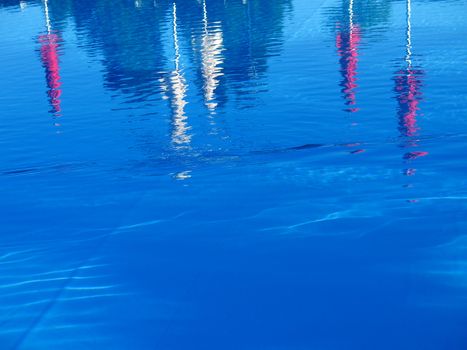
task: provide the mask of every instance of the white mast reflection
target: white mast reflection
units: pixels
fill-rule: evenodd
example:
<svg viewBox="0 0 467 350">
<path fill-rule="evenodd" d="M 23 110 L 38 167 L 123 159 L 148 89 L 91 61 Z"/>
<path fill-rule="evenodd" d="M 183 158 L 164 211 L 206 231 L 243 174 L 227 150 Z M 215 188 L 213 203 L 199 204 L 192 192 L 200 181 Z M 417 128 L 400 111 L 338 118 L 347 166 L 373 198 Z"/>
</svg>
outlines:
<svg viewBox="0 0 467 350">
<path fill-rule="evenodd" d="M 48 0 L 44 0 L 44 10 L 46 22 L 47 34 L 50 35 L 51 35 L 51 25 L 49 11 L 48 4 Z"/>
<path fill-rule="evenodd" d="M 191 135 L 188 134 L 189 127 L 187 123 L 187 117 L 185 113 L 187 86 L 186 80 L 180 67 L 180 52 L 178 36 L 177 17 L 177 9 L 175 1 L 173 4 L 173 35 L 175 54 L 175 69 L 171 72 L 170 83 L 172 94 L 171 103 L 173 111 L 173 117 L 172 119 L 173 129 L 171 137 L 173 144 L 177 147 L 187 146 L 191 140 Z"/>
<path fill-rule="evenodd" d="M 411 59 L 412 53 L 411 31 L 411 0 L 407 0 L 407 30 L 406 35 L 407 39 L 406 48 L 406 61 L 409 67 L 411 67 L 412 63 Z"/>
<path fill-rule="evenodd" d="M 215 96 L 215 92 L 219 84 L 219 77 L 223 75 L 222 70 L 222 64 L 225 62 L 222 56 L 223 46 L 223 35 L 220 22 L 215 22 L 212 29 L 209 28 L 207 14 L 206 0 L 203 0 L 203 26 L 204 32 L 202 38 L 202 46 L 201 50 L 202 62 L 202 73 L 204 81 L 204 87 L 203 85 L 205 103 L 207 107 L 211 112 L 215 112 L 217 105 Z"/>
</svg>

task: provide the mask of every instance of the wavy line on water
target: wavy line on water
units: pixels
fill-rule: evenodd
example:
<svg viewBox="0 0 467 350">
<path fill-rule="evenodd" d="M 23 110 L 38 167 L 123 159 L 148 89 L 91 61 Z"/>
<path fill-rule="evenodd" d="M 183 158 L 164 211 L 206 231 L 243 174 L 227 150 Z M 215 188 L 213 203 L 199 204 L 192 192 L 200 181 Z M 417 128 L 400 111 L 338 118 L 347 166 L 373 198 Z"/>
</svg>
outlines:
<svg viewBox="0 0 467 350">
<path fill-rule="evenodd" d="M 306 226 L 311 224 L 330 221 L 334 221 L 342 219 L 351 219 L 370 218 L 374 218 L 379 216 L 371 215 L 372 216 L 367 215 L 363 216 L 364 215 L 343 215 L 344 213 L 348 213 L 348 211 L 340 211 L 338 212 L 334 212 L 327 215 L 321 218 L 300 222 L 296 224 L 290 225 L 275 226 L 266 228 L 260 229 L 260 231 L 272 231 L 279 230 L 292 231 L 299 227 Z"/>
<path fill-rule="evenodd" d="M 4 289 L 8 288 L 15 287 L 32 284 L 47 282 L 61 281 L 66 280 L 69 278 L 67 277 L 59 277 L 55 278 L 43 279 L 39 279 L 24 281 L 15 283 L 0 285 L 0 289 Z M 76 280 L 81 280 L 94 279 L 104 277 L 102 276 L 77 276 L 73 278 Z"/>
<path fill-rule="evenodd" d="M 118 296 L 127 296 L 130 294 L 128 293 L 103 293 L 105 294 L 100 294 L 81 296 L 63 298 L 59 298 L 57 301 L 61 302 L 72 301 L 85 300 L 99 298 L 104 298 Z M 46 304 L 51 300 L 47 298 L 30 302 L 22 304 L 21 306 L 22 308 L 26 308 L 37 305 Z M 11 307 L 1 307 L 0 310 L 6 310 L 17 309 L 13 306 L 9 306 Z M 69 290 L 68 288 L 65 290 Z"/>
<path fill-rule="evenodd" d="M 21 334 L 17 340 L 13 345 L 12 349 L 20 349 L 28 337 L 32 332 L 40 323 L 44 317 L 48 314 L 55 304 L 63 299 L 62 296 L 72 282 L 76 280 L 88 279 L 87 276 L 76 276 L 81 271 L 80 266 L 85 265 L 87 261 L 91 260 L 91 255 L 86 258 L 74 269 L 66 276 L 62 278 L 55 279 L 63 282 L 62 285 L 55 289 L 55 293 L 49 298 L 46 299 L 44 308 L 41 311 L 35 318 L 26 330 Z M 94 275 L 90 278 L 96 278 Z M 28 281 L 23 282 L 28 284 Z M 37 280 L 33 282 L 40 281 L 41 280 Z M 101 247 L 99 245 L 98 249 Z M 38 302 L 31 302 L 34 303 Z"/>
<path fill-rule="evenodd" d="M 12 350 L 20 349 L 29 336 L 51 310 L 58 301 L 83 300 L 90 297 L 98 297 L 104 294 L 99 294 L 92 296 L 82 296 L 67 298 L 63 298 L 62 294 L 70 289 L 70 285 L 74 280 L 86 279 L 86 276 L 82 277 L 76 275 L 82 270 L 82 266 L 89 266 L 93 258 L 111 236 L 130 230 L 152 225 L 155 225 L 167 221 L 173 220 L 185 214 L 186 213 L 181 213 L 169 219 L 157 219 L 119 226 L 110 230 L 107 234 L 100 235 L 96 245 L 93 250 L 72 269 L 68 269 L 68 276 L 50 279 L 49 280 L 64 282 L 55 291 L 55 292 L 50 298 L 46 299 L 45 306 L 41 311 L 34 319 L 26 330 L 21 334 L 13 345 Z M 21 285 L 26 285 L 40 282 L 45 280 L 33 280 L 31 281 L 24 281 L 14 284 L 3 286 L 5 288 Z M 113 293 L 107 293 L 103 296 L 112 296 L 123 295 L 125 294 Z"/>
<path fill-rule="evenodd" d="M 63 269 L 59 270 L 56 270 L 38 273 L 29 274 L 30 277 L 35 277 L 51 275 L 65 273 L 70 272 L 74 269 Z M 90 265 L 81 267 L 82 270 L 90 269 L 98 267 L 101 267 L 108 266 L 108 264 L 98 264 L 96 265 Z M 19 276 L 15 275 L 2 275 L 2 279 L 9 278 L 16 278 Z"/>
</svg>

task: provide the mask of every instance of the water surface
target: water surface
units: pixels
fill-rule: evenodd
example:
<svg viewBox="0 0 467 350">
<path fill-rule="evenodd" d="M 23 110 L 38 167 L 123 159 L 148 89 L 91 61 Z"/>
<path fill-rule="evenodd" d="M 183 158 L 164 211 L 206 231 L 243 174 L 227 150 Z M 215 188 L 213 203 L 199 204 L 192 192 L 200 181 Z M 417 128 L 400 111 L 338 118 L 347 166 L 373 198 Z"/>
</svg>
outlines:
<svg viewBox="0 0 467 350">
<path fill-rule="evenodd" d="M 467 186 L 465 157 L 467 146 L 467 29 L 465 0 L 171 0 L 0 0 L 0 158 L 1 199 L 0 204 L 0 349 L 215 349 L 360 350 L 387 349 L 464 350 L 467 346 Z"/>
</svg>

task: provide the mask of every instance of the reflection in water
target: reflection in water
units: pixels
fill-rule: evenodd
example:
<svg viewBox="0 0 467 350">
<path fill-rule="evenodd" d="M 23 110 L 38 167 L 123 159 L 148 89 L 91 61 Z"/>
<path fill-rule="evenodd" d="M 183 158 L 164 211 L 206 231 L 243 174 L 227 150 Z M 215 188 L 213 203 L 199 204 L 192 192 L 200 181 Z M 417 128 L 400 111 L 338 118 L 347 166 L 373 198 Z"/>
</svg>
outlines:
<svg viewBox="0 0 467 350">
<path fill-rule="evenodd" d="M 3 0 L 1 1 L 0 2 L 0 8 L 6 7 L 7 8 L 14 7 L 18 7 L 22 10 L 26 8 L 27 7 L 27 3 L 23 1 L 17 0 Z"/>
<path fill-rule="evenodd" d="M 202 74 L 202 91 L 197 92 L 203 96 L 206 107 L 212 112 L 227 100 L 227 91 L 231 92 L 238 100 L 250 105 L 252 101 L 258 97 L 253 94 L 264 88 L 264 75 L 268 68 L 268 59 L 278 54 L 282 46 L 283 25 L 285 12 L 291 8 L 291 0 L 280 0 L 272 2 L 268 0 L 257 0 L 245 2 L 224 2 L 210 0 L 176 1 L 178 33 L 179 39 L 187 43 L 187 49 L 201 53 L 201 60 L 197 59 L 190 62 L 194 70 Z M 151 100 L 161 89 L 161 73 L 168 60 L 165 44 L 164 32 L 169 22 L 167 14 L 172 12 L 173 2 L 168 0 L 146 1 L 140 0 L 136 1 L 116 0 L 111 2 L 104 0 L 49 0 L 49 4 L 52 22 L 57 22 L 57 26 L 66 22 L 69 18 L 73 19 L 81 43 L 93 57 L 103 56 L 105 86 L 112 90 L 118 90 L 131 98 L 131 102 Z M 195 45 L 201 45 L 200 52 Z"/>
<path fill-rule="evenodd" d="M 161 115 L 170 121 L 170 143 L 175 148 L 186 148 L 193 145 L 193 135 L 203 135 L 211 140 L 204 141 L 203 147 L 215 147 L 227 141 L 225 126 L 213 117 L 223 111 L 231 100 L 239 109 L 256 106 L 260 93 L 267 90 L 266 75 L 270 58 L 279 54 L 283 44 L 284 17 L 291 8 L 291 0 L 256 0 L 245 2 L 222 2 L 215 0 L 183 1 L 165 0 L 150 1 L 104 0 L 48 0 L 49 22 L 53 28 L 65 31 L 67 23 L 72 23 L 79 46 L 83 48 L 91 60 L 97 60 L 101 63 L 104 86 L 121 105 L 119 111 L 128 108 L 133 110 L 132 114 Z M 50 33 L 41 40 L 47 53 L 42 55 L 47 70 L 51 101 L 55 114 L 60 112 L 57 46 L 59 38 Z M 192 116 L 190 111 L 206 111 L 210 126 L 206 129 L 206 120 Z M 212 135 L 219 136 L 213 140 Z"/>
<path fill-rule="evenodd" d="M 204 0 L 208 6 L 211 21 L 214 17 L 219 24 L 218 28 L 222 30 L 222 56 L 217 55 L 218 59 L 223 58 L 218 66 L 222 66 L 222 79 L 219 79 L 219 85 L 216 90 L 222 96 L 216 96 L 219 106 L 229 97 L 237 103 L 242 108 L 248 108 L 256 105 L 259 97 L 258 93 L 266 91 L 267 86 L 264 78 L 268 69 L 269 58 L 279 54 L 283 43 L 283 35 L 284 17 L 291 8 L 291 0 L 278 0 L 274 1 L 266 0 L 233 1 L 220 1 Z M 215 21 L 211 23 L 211 34 L 215 29 Z M 224 95 L 224 90 L 229 93 Z"/>
<path fill-rule="evenodd" d="M 352 16 L 353 23 L 358 23 L 358 27 L 365 32 L 365 34 L 374 39 L 384 39 L 381 35 L 385 30 L 387 30 L 390 23 L 392 8 L 391 3 L 399 0 L 377 0 L 373 1 L 363 0 L 340 0 L 340 6 L 332 7 L 330 9 L 329 18 L 330 22 L 329 23 L 332 28 L 335 28 L 335 22 L 342 22 L 342 13 L 348 13 L 349 9 L 349 2 L 351 2 Z M 346 17 L 344 22 L 348 20 Z"/>
<path fill-rule="evenodd" d="M 172 142 L 175 147 L 182 147 L 188 145 L 192 137 L 187 133 L 190 128 L 187 123 L 187 117 L 185 112 L 187 88 L 187 84 L 180 66 L 180 50 L 178 36 L 177 11 L 176 3 L 174 1 L 172 14 L 173 16 L 173 38 L 175 54 L 175 60 L 174 58 L 175 67 L 170 77 L 171 101 L 171 106 L 173 110 L 173 116 L 172 121 L 173 125 L 172 138 Z"/>
<path fill-rule="evenodd" d="M 60 39 L 59 35 L 52 31 L 50 19 L 49 15 L 48 0 L 44 0 L 44 8 L 47 32 L 46 34 L 39 36 L 39 41 L 41 45 L 40 52 L 42 63 L 45 68 L 49 99 L 51 106 L 51 112 L 55 116 L 60 116 L 61 110 L 61 101 L 60 99 L 62 91 L 60 88 L 61 86 L 60 75 L 59 56 L 58 51 Z"/>
<path fill-rule="evenodd" d="M 220 22 L 214 22 L 211 28 L 208 23 L 206 1 L 207 0 L 203 0 L 203 29 L 201 55 L 202 55 L 202 70 L 204 82 L 204 98 L 207 108 L 212 112 L 214 112 L 218 104 L 216 100 L 215 92 L 219 84 L 219 77 L 223 75 L 222 70 L 222 65 L 224 62 L 222 55 L 223 47 L 223 36 Z"/>
<path fill-rule="evenodd" d="M 48 35 L 37 44 L 37 4 L 24 11 L 0 11 L 10 29 L 21 15 L 27 39 L 15 39 L 22 27 L 5 36 L 1 68 L 15 86 L 4 85 L 2 131 L 3 228 L 0 244 L 0 349 L 53 349 L 217 349 L 222 342 L 232 349 L 295 349 L 462 350 L 463 332 L 465 297 L 444 308 L 420 307 L 415 299 L 420 295 L 444 302 L 452 300 L 452 286 L 440 289 L 434 276 L 418 276 L 417 265 L 453 284 L 467 283 L 467 240 L 457 238 L 465 231 L 467 202 L 460 151 L 466 146 L 460 117 L 434 121 L 422 131 L 438 149 L 423 159 L 427 145 L 417 139 L 423 127 L 419 109 L 431 107 L 433 116 L 462 114 L 466 104 L 454 105 L 463 85 L 454 80 L 466 72 L 457 40 L 447 43 L 446 23 L 428 17 L 427 1 L 417 2 L 428 22 L 413 48 L 429 53 L 420 67 L 412 54 L 410 5 L 407 1 L 407 49 L 404 15 L 390 25 L 401 35 L 386 35 L 387 42 L 374 45 L 373 30 L 361 20 L 363 14 L 376 23 L 376 16 L 361 10 L 363 3 L 382 4 L 392 0 L 342 0 L 327 1 L 293 0 L 300 12 L 288 25 L 284 56 L 271 58 L 281 50 L 284 0 L 120 0 L 47 0 Z M 38 97 L 48 106 L 44 91 L 66 89 L 62 106 L 70 125 L 68 134 L 56 138 L 34 118 Z M 321 7 L 331 2 L 339 6 L 339 27 L 322 29 Z M 435 46 L 452 62 L 428 85 L 423 70 L 442 64 Z M 411 192 L 399 185 L 414 180 L 419 186 L 410 197 L 424 200 L 419 206 L 399 202 Z M 406 164 L 425 165 L 426 176 L 405 177 L 399 173 Z M 242 111 L 246 98 L 265 98 L 260 108 Z M 341 120 L 353 118 L 368 123 L 349 131 Z M 308 30 L 297 37 L 298 20 L 305 20 Z M 220 134 L 211 135 L 209 121 L 219 125 Z M 387 68 L 388 57 L 399 58 L 398 65 Z M 385 137 L 400 136 L 399 148 Z M 467 29 L 452 21 L 458 35 Z M 30 79 L 31 90 L 23 88 L 22 79 Z M 405 11 L 405 1 L 393 5 L 395 9 Z M 432 249 L 449 238 L 453 244 Z M 436 100 L 424 107 L 427 97 L 436 95 Z M 427 265 L 419 261 L 427 248 Z M 267 94 L 254 94 L 259 89 L 271 89 Z M 430 36 L 442 26 L 435 42 Z M 65 83 L 60 86 L 58 63 Z M 386 337 L 389 328 L 399 337 Z M 435 10 L 449 5 L 441 0 Z M 452 126 L 461 128 L 451 138 Z M 86 79 L 94 81 L 86 86 L 80 86 Z"/>
<path fill-rule="evenodd" d="M 119 0 L 112 1 L 100 0 L 61 0 L 50 0 L 51 4 L 51 14 L 53 22 L 62 23 L 72 20 L 77 29 L 79 44 L 87 49 L 90 56 L 97 58 L 102 62 L 104 83 L 105 88 L 111 91 L 114 96 L 120 95 L 129 103 L 152 101 L 160 92 L 160 79 L 169 58 L 174 58 L 166 50 L 164 34 L 172 19 L 172 3 L 164 0 L 155 2 L 149 1 L 139 1 L 139 2 Z"/>
<path fill-rule="evenodd" d="M 353 0 L 350 0 L 348 8 L 348 18 L 340 23 L 339 24 L 336 40 L 336 46 L 339 54 L 340 72 L 342 76 L 342 80 L 340 84 L 345 101 L 345 103 L 348 107 L 344 110 L 353 113 L 359 110 L 355 107 L 356 103 L 356 95 L 355 90 L 357 87 L 357 74 L 358 52 L 358 45 L 360 41 L 360 30 L 359 26 L 354 24 L 353 17 L 354 17 L 353 8 Z"/>
<path fill-rule="evenodd" d="M 407 0 L 407 29 L 406 34 L 407 38 L 405 62 L 406 66 L 402 69 L 396 72 L 395 79 L 395 91 L 398 104 L 398 112 L 399 130 L 401 135 L 405 140 L 403 147 L 417 147 L 417 142 L 416 138 L 419 128 L 417 125 L 417 114 L 419 110 L 419 103 L 422 98 L 421 88 L 422 84 L 423 71 L 413 67 L 412 62 L 411 19 L 411 0 Z M 427 152 L 419 151 L 412 151 L 404 154 L 403 158 L 407 161 L 413 160 L 419 157 L 427 155 Z M 405 175 L 410 176 L 415 174 L 416 169 L 410 168 L 404 171 Z"/>
</svg>

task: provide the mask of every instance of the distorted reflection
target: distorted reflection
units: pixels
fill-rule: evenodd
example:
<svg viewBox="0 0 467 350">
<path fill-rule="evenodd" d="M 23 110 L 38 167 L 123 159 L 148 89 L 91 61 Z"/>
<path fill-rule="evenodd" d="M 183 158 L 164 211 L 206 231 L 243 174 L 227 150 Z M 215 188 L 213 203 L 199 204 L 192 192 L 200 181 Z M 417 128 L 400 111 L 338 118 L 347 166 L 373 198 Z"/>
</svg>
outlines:
<svg viewBox="0 0 467 350">
<path fill-rule="evenodd" d="M 185 180 L 190 179 L 192 177 L 190 169 L 186 171 L 182 171 L 175 174 L 173 176 L 174 179 L 182 181 Z"/>
<path fill-rule="evenodd" d="M 0 8 L 4 7 L 9 8 L 14 7 L 18 7 L 22 10 L 26 8 L 27 7 L 27 3 L 23 1 L 17 0 L 3 0 L 1 1 L 0 2 Z"/>
<path fill-rule="evenodd" d="M 178 53 L 190 60 L 188 70 L 200 73 L 190 85 L 198 87 L 193 94 L 202 97 L 205 107 L 213 114 L 231 98 L 244 107 L 254 106 L 259 97 L 257 93 L 267 91 L 265 76 L 270 58 L 279 54 L 283 44 L 283 30 L 285 13 L 291 10 L 291 0 L 268 1 L 264 0 L 229 2 L 199 0 L 195 1 L 176 1 L 178 41 L 187 44 Z M 122 95 L 128 103 L 153 101 L 155 96 L 159 96 L 164 87 L 161 81 L 166 80 L 164 69 L 172 58 L 166 45 L 165 30 L 171 26 L 174 1 L 166 0 L 116 0 L 111 2 L 104 0 L 49 0 L 50 20 L 55 28 L 61 29 L 72 19 L 81 45 L 85 46 L 91 56 L 99 58 L 104 67 L 103 73 L 105 87 Z M 174 74 L 172 86 L 186 85 L 191 76 Z M 51 36 L 48 40 L 55 43 Z"/>
<path fill-rule="evenodd" d="M 171 74 L 170 79 L 171 105 L 173 112 L 173 116 L 172 121 L 173 125 L 172 136 L 172 143 L 177 147 L 183 147 L 188 145 L 191 139 L 191 135 L 188 134 L 189 127 L 187 123 L 188 118 L 185 112 L 185 106 L 187 105 L 186 96 L 188 87 L 180 65 L 180 49 L 178 36 L 177 7 L 174 1 L 172 14 L 173 16 L 173 40 L 175 55 L 174 61 L 175 67 Z"/>
<path fill-rule="evenodd" d="M 417 147 L 417 139 L 419 128 L 417 124 L 417 116 L 419 109 L 419 104 L 422 98 L 422 94 L 421 90 L 422 84 L 422 78 L 424 74 L 423 70 L 419 69 L 413 67 L 412 58 L 411 16 L 411 0 L 406 0 L 406 44 L 405 67 L 397 71 L 394 76 L 396 99 L 398 103 L 398 108 L 397 112 L 399 127 L 399 131 L 404 140 L 402 147 Z M 429 153 L 422 151 L 410 151 L 404 154 L 403 158 L 408 162 L 420 157 L 427 155 Z M 413 176 L 417 170 L 413 168 L 404 169 L 404 174 L 408 176 Z"/>
<path fill-rule="evenodd" d="M 467 190 L 465 186 L 463 152 L 467 146 L 466 102 L 467 46 L 462 46 L 467 30 L 467 0 L 0 0 L 1 96 L 2 185 L 0 255 L 0 350 L 135 349 L 205 350 L 226 349 L 353 350 L 465 350 L 467 267 Z M 56 137 L 53 121 L 66 121 L 66 133 Z"/>
<path fill-rule="evenodd" d="M 222 54 L 223 48 L 223 35 L 220 21 L 212 23 L 212 27 L 209 26 L 207 12 L 206 0 L 203 0 L 203 26 L 202 47 L 201 51 L 202 59 L 202 69 L 204 81 L 204 98 L 207 108 L 212 112 L 214 112 L 218 104 L 216 101 L 216 97 L 215 93 L 219 83 L 219 78 L 222 74 L 222 65 L 224 62 Z"/>
<path fill-rule="evenodd" d="M 354 5 L 353 0 L 350 0 L 348 4 L 348 13 L 340 23 L 338 23 L 338 28 L 336 40 L 336 46 L 339 54 L 340 72 L 342 76 L 342 80 L 340 84 L 342 93 L 347 107 L 345 111 L 353 113 L 358 111 L 356 105 L 356 101 L 357 75 L 358 51 L 358 47 L 361 36 L 361 32 L 359 26 L 354 23 Z"/>
<path fill-rule="evenodd" d="M 48 0 L 43 0 L 47 34 L 39 35 L 39 43 L 41 44 L 40 51 L 40 55 L 42 63 L 45 69 L 49 100 L 51 107 L 51 113 L 57 117 L 61 115 L 61 102 L 60 98 L 62 93 L 61 86 L 59 59 L 59 53 L 58 53 L 60 38 L 58 34 L 52 31 L 51 23 L 49 15 Z"/>
<path fill-rule="evenodd" d="M 232 99 L 242 108 L 248 108 L 256 106 L 260 98 L 260 93 L 267 92 L 266 75 L 269 68 L 269 59 L 280 54 L 283 44 L 283 32 L 285 16 L 292 8 L 292 0 L 280 0 L 272 1 L 268 0 L 230 1 L 206 1 L 210 6 L 211 17 L 222 18 L 223 46 L 223 76 L 221 81 L 224 85 L 222 88 L 228 90 Z M 221 90 L 221 86 L 217 89 Z"/>
</svg>

